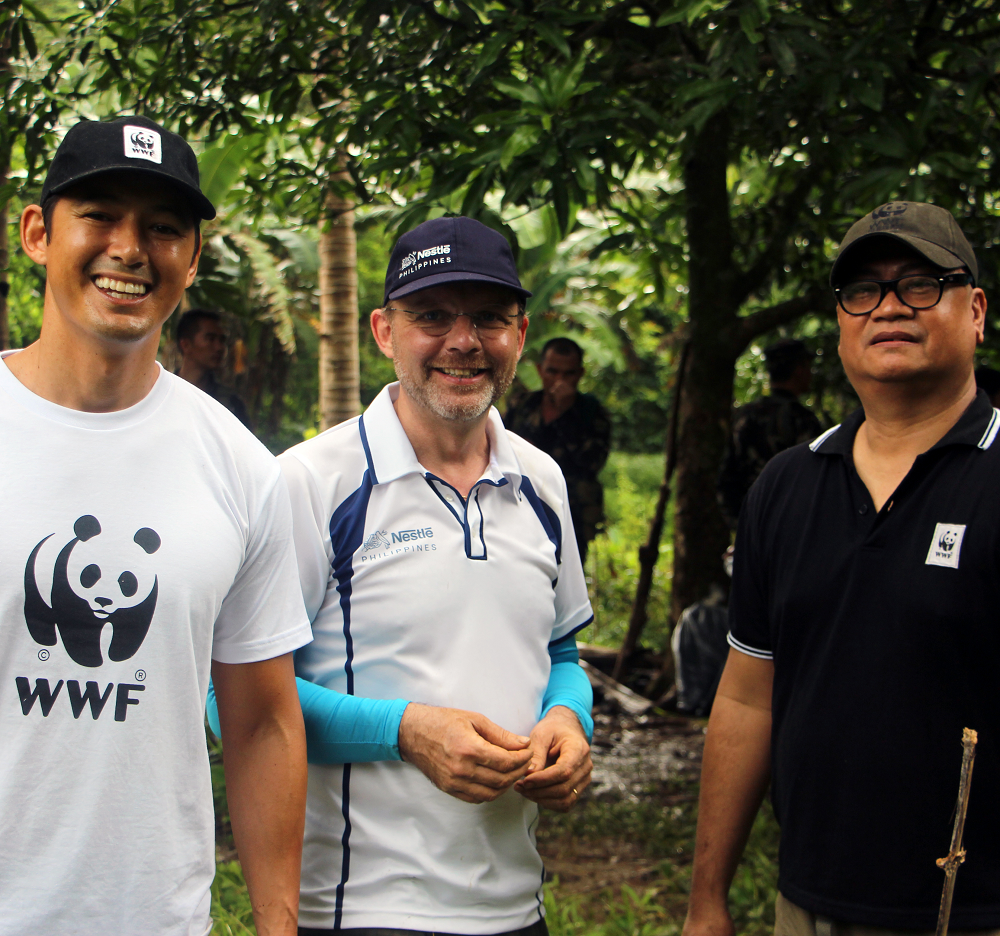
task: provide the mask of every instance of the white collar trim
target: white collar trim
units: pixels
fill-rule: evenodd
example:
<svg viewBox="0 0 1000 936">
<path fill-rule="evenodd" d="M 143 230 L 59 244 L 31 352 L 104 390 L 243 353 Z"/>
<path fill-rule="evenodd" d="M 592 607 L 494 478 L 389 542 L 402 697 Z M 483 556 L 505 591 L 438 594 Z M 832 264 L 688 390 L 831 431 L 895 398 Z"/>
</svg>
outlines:
<svg viewBox="0 0 1000 936">
<path fill-rule="evenodd" d="M 418 461 L 411 443 L 400 422 L 394 406 L 400 391 L 399 382 L 394 382 L 385 386 L 361 417 L 370 465 L 375 476 L 372 480 L 378 484 L 390 482 L 412 473 L 426 474 L 426 470 Z M 494 481 L 509 480 L 513 488 L 519 492 L 523 471 L 511 444 L 501 418 L 495 407 L 491 407 L 486 425 L 486 432 L 489 443 L 490 461 L 484 476 Z"/>
</svg>

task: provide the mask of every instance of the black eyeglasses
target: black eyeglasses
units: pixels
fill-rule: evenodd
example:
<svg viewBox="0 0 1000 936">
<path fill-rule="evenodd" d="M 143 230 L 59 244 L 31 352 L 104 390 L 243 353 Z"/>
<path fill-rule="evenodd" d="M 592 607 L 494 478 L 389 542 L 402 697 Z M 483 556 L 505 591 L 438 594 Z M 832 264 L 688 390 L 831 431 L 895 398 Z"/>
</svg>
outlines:
<svg viewBox="0 0 1000 936">
<path fill-rule="evenodd" d="M 407 321 L 431 337 L 442 337 L 450 332 L 459 316 L 466 316 L 479 334 L 485 337 L 495 337 L 510 327 L 511 323 L 517 320 L 518 315 L 511 316 L 491 311 L 451 313 L 440 310 L 432 310 L 421 312 L 391 309 L 385 311 L 401 311 L 406 315 Z"/>
<path fill-rule="evenodd" d="M 910 275 L 887 281 L 860 281 L 833 288 L 838 302 L 847 314 L 855 316 L 866 315 L 876 310 L 891 289 L 902 303 L 912 309 L 919 310 L 931 308 L 939 302 L 946 286 L 974 285 L 974 277 L 969 273 L 953 273 L 940 276 L 922 274 Z"/>
</svg>

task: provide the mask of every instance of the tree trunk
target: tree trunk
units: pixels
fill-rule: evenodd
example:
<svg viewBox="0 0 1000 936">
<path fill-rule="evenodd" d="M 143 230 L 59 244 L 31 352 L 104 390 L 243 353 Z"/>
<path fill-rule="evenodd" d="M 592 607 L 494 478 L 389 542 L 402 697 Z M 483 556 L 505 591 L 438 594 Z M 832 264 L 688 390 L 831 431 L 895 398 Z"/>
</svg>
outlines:
<svg viewBox="0 0 1000 936">
<path fill-rule="evenodd" d="M 708 596 L 713 582 L 728 587 L 721 557 L 729 542 L 729 533 L 717 502 L 716 483 L 729 427 L 735 362 L 739 352 L 734 337 L 738 322 L 737 271 L 734 263 L 727 182 L 729 124 L 724 112 L 710 119 L 695 140 L 684 166 L 687 235 L 689 251 L 689 297 L 690 348 L 681 397 L 677 452 L 674 557 L 671 610 L 673 624 L 685 607 Z M 655 696 L 673 684 L 674 666 L 668 638 L 662 672 L 651 689 Z"/>
<path fill-rule="evenodd" d="M 10 338 L 8 304 L 9 283 L 8 276 L 9 256 L 8 233 L 8 203 L 4 202 L 0 208 L 0 351 L 7 350 L 10 346 Z M 0 186 L 7 181 L 8 166 L 0 166 Z"/>
<path fill-rule="evenodd" d="M 8 303 L 9 283 L 8 275 L 9 257 L 8 228 L 8 200 L 4 200 L 0 208 L 0 351 L 10 348 L 10 337 Z M 0 187 L 8 181 L 10 167 L 10 139 L 4 139 L 0 145 Z M 0 74 L 7 74 L 10 70 L 9 56 L 10 52 L 10 31 L 8 26 L 0 40 Z"/>
<path fill-rule="evenodd" d="M 355 217 L 353 199 L 331 190 L 326 196 L 319 243 L 320 268 L 319 273 L 320 336 L 319 362 L 320 396 L 319 400 L 321 431 L 360 413 L 360 394 L 356 240 L 354 226 Z M 350 180 L 348 173 L 341 168 L 333 173 L 331 181 L 344 183 Z"/>
</svg>

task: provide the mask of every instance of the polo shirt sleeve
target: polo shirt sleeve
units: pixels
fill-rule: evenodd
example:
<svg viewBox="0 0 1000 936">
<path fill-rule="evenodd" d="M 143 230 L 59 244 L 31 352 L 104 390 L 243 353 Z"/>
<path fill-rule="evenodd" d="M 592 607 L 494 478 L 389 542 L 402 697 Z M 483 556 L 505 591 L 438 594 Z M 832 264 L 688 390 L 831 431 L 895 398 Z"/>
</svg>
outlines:
<svg viewBox="0 0 1000 936">
<path fill-rule="evenodd" d="M 773 659 L 767 595 L 766 554 L 761 533 L 761 485 L 758 481 L 747 496 L 740 516 L 733 557 L 733 575 L 729 609 L 730 629 L 728 640 L 730 646 L 744 654 L 760 659 Z"/>
<path fill-rule="evenodd" d="M 555 620 L 550 643 L 562 640 L 591 623 L 594 617 L 590 602 L 569 507 L 567 484 L 560 472 L 559 477 L 559 508 L 558 513 L 561 529 L 561 559 L 558 576 L 555 586 Z"/>
<path fill-rule="evenodd" d="M 223 663 L 237 664 L 267 660 L 295 650 L 311 641 L 312 637 L 299 586 L 292 541 L 292 519 L 287 489 L 277 465 L 271 460 L 271 472 L 262 486 L 258 505 L 252 503 L 244 560 L 227 595 L 223 601 L 214 628 L 213 659 Z"/>
<path fill-rule="evenodd" d="M 328 517 L 313 472 L 294 455 L 287 453 L 279 457 L 278 462 L 288 487 L 291 504 L 294 550 L 301 590 L 309 620 L 313 621 L 325 600 L 331 572 L 332 555 L 325 521 Z"/>
</svg>

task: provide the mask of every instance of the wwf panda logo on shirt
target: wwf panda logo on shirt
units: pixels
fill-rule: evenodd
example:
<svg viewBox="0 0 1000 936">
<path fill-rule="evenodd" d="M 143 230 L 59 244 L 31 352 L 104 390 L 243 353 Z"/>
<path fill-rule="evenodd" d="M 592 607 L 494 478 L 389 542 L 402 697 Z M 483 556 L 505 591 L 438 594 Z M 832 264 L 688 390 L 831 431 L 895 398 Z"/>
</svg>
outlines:
<svg viewBox="0 0 1000 936">
<path fill-rule="evenodd" d="M 127 660 L 137 652 L 147 634 L 157 602 L 158 579 L 146 560 L 160 548 L 160 536 L 147 526 L 137 530 L 130 542 L 102 535 L 101 525 L 95 516 L 85 515 L 78 518 L 73 527 L 75 536 L 60 549 L 54 565 L 50 603 L 46 603 L 38 586 L 35 567 L 38 553 L 54 533 L 44 537 L 33 549 L 26 563 L 24 616 L 31 637 L 42 646 L 55 646 L 57 630 L 66 651 L 73 661 L 88 668 L 102 665 L 101 634 L 105 625 L 112 624 L 113 635 L 108 651 L 108 658 L 115 662 Z"/>
</svg>

